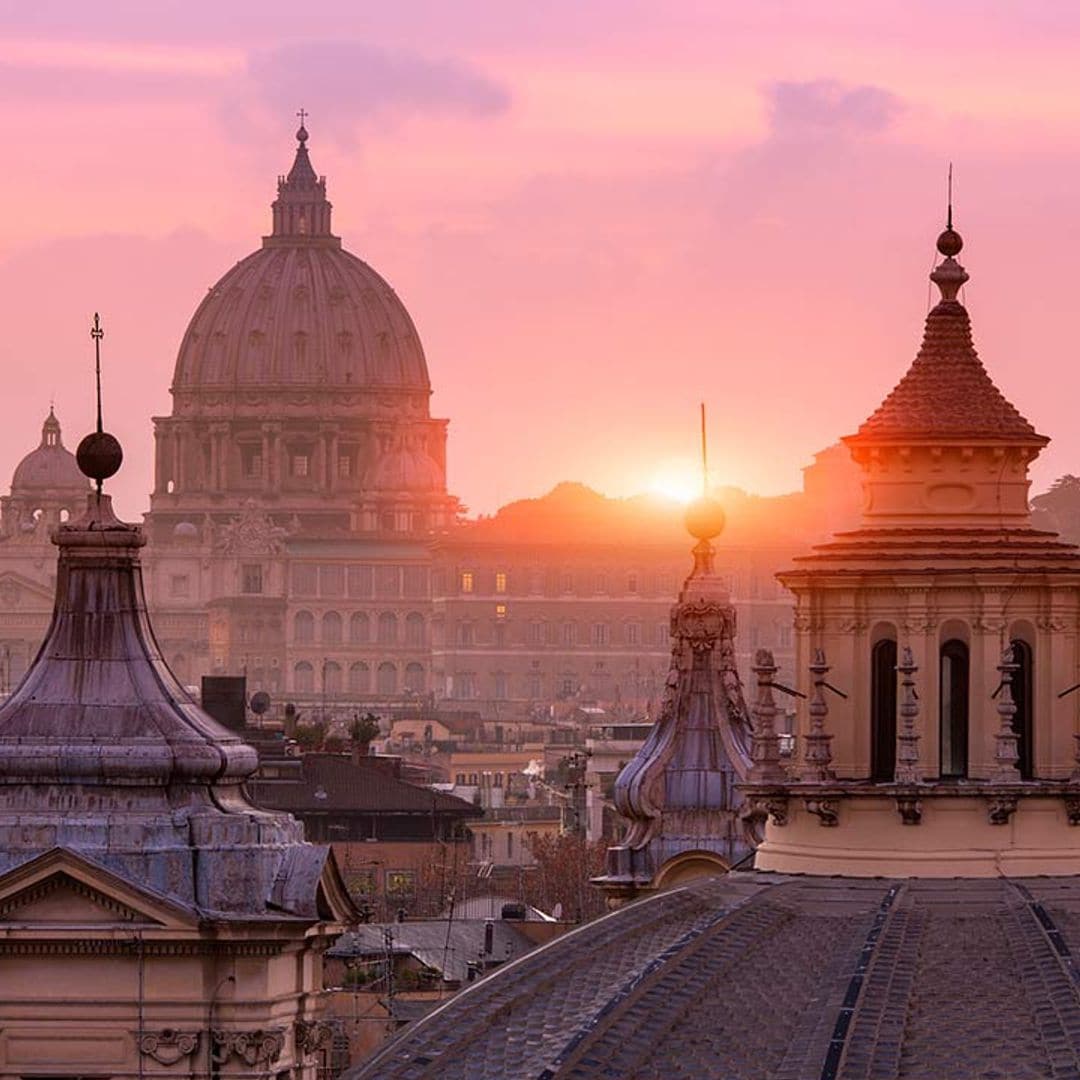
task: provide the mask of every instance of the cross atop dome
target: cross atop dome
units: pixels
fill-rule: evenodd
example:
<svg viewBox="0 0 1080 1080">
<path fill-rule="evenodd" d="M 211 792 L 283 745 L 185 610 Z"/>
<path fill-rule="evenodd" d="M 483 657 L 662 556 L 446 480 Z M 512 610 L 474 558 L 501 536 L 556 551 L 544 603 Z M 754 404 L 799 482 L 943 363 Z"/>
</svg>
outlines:
<svg viewBox="0 0 1080 1080">
<path fill-rule="evenodd" d="M 307 144 L 310 137 L 305 122 L 309 114 L 302 107 L 296 114 L 301 123 L 296 132 L 297 145 L 293 163 L 287 175 L 278 177 L 278 197 L 273 204 L 273 235 L 268 239 L 271 244 L 330 240 L 339 243 L 331 234 L 331 205 L 326 196 L 326 179 L 316 173 L 311 163 Z"/>
</svg>

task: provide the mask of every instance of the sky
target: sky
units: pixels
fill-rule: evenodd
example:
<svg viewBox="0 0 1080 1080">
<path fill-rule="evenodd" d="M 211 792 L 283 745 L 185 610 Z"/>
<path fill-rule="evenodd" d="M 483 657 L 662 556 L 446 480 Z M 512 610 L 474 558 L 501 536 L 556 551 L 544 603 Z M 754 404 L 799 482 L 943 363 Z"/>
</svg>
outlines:
<svg viewBox="0 0 1080 1080">
<path fill-rule="evenodd" d="M 106 422 L 123 441 L 128 461 L 112 486 L 123 513 L 144 511 L 152 475 L 152 415 L 168 414 L 175 352 L 199 297 L 267 232 L 277 176 L 290 166 L 297 108 L 307 109 L 313 165 L 327 176 L 336 233 L 393 284 L 414 317 L 429 360 L 435 415 L 449 417 L 449 486 L 474 513 L 577 479 L 613 496 L 679 485 L 695 468 L 698 402 L 707 402 L 712 480 L 766 494 L 794 490 L 814 453 L 857 427 L 902 375 L 919 345 L 950 160 L 976 344 L 996 383 L 1052 443 L 1034 469 L 1035 489 L 1080 466 L 1075 318 L 1080 226 L 1080 10 L 1073 2 L 718 0 L 440 0 L 257 2 L 6 0 L 0 26 L 0 95 L 7 147 L 0 179 L 0 354 L 6 376 L 0 403 L 0 484 L 36 441 L 52 399 L 71 448 L 93 423 L 91 314 L 103 314 Z"/>
</svg>

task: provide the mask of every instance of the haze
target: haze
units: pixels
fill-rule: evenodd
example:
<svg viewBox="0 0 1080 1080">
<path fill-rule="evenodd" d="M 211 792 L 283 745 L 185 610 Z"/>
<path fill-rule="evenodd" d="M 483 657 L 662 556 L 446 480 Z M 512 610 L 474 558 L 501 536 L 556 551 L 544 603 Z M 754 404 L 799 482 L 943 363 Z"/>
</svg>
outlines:
<svg viewBox="0 0 1080 1080">
<path fill-rule="evenodd" d="M 0 280 L 6 384 L 0 447 L 1 482 L 37 438 L 52 398 L 71 447 L 92 423 L 91 313 L 104 319 L 106 423 L 124 442 L 129 462 L 113 487 L 128 516 L 144 509 L 152 471 L 151 415 L 167 413 L 175 349 L 199 297 L 267 231 L 276 178 L 291 163 L 297 108 L 308 109 L 313 164 L 327 176 L 337 234 L 394 285 L 418 323 L 435 387 L 434 414 L 451 418 L 449 487 L 477 512 L 573 478 L 615 496 L 644 490 L 694 460 L 698 400 L 709 402 L 714 481 L 765 493 L 794 489 L 811 454 L 856 428 L 902 374 L 920 341 L 934 241 L 943 219 L 947 162 L 956 163 L 956 208 L 977 345 L 998 386 L 1054 442 L 1038 463 L 1036 486 L 1080 467 L 1074 325 L 1080 161 L 1080 11 L 1068 3 L 831 3 L 441 2 L 353 3 L 39 2 L 5 10 L 0 48 L 7 165 L 0 175 Z"/>
</svg>

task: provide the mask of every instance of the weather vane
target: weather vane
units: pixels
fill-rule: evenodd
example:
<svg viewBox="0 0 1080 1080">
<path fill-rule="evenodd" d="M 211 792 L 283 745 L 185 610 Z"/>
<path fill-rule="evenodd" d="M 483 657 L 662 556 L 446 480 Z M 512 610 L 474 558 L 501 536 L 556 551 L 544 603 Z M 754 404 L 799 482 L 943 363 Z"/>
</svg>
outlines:
<svg viewBox="0 0 1080 1080">
<path fill-rule="evenodd" d="M 101 384 L 101 341 L 105 333 L 101 326 L 99 314 L 95 312 L 90 334 L 94 342 L 97 419 L 96 431 L 83 438 L 76 451 L 76 460 L 82 473 L 96 482 L 97 494 L 100 501 L 104 480 L 114 475 L 122 465 L 123 453 L 119 441 L 103 429 L 102 393 Z"/>
</svg>

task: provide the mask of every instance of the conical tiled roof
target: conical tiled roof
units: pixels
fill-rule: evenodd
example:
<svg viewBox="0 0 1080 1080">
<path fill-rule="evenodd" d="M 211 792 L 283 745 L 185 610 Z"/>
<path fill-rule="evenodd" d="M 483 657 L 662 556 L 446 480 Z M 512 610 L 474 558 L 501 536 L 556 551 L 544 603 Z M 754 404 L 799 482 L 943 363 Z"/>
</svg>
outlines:
<svg viewBox="0 0 1080 1080">
<path fill-rule="evenodd" d="M 938 248 L 946 257 L 930 276 L 944 296 L 928 315 L 922 345 L 912 366 L 875 412 L 860 427 L 853 441 L 897 440 L 933 438 L 988 438 L 1042 444 L 1047 442 L 996 387 L 978 357 L 973 344 L 969 314 L 955 295 L 969 276 L 954 257 L 963 242 L 950 227 L 939 239 Z"/>
</svg>

